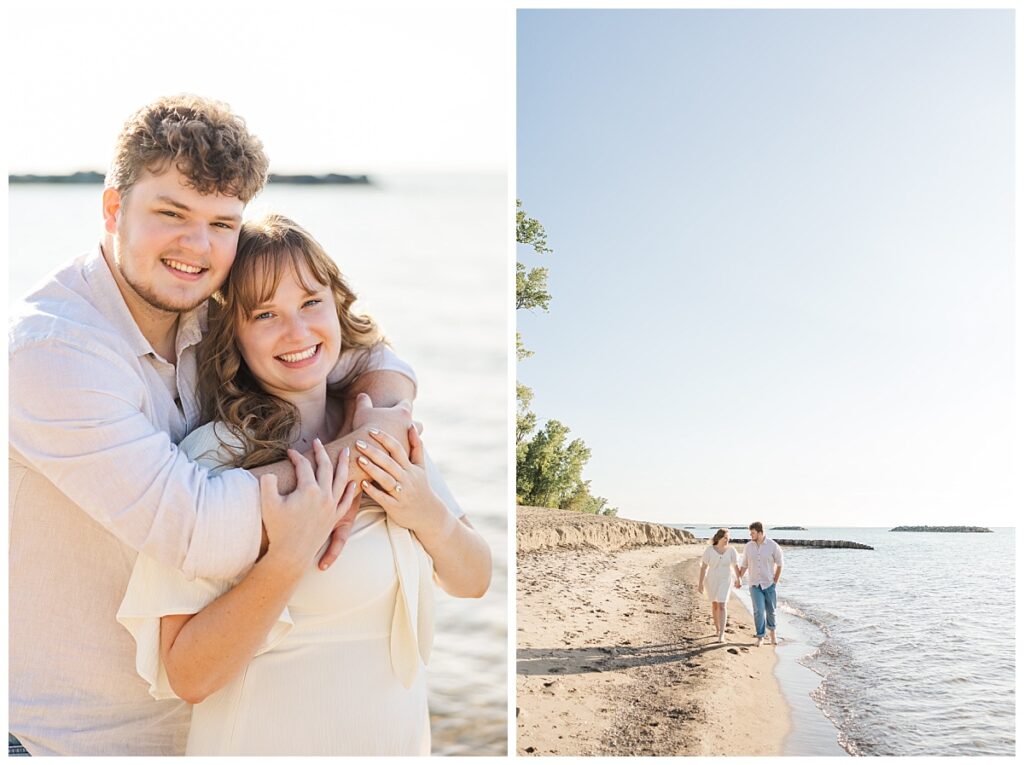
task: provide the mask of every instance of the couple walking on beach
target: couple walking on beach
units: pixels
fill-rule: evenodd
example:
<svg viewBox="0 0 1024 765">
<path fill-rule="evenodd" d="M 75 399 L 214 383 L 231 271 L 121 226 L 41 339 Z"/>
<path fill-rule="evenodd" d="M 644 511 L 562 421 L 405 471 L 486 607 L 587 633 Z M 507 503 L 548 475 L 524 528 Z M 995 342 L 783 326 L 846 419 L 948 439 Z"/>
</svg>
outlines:
<svg viewBox="0 0 1024 765">
<path fill-rule="evenodd" d="M 727 607 L 731 583 L 736 589 L 740 588 L 743 575 L 747 573 L 750 594 L 753 607 L 757 645 L 762 646 L 767 633 L 772 645 L 777 645 L 775 612 L 777 600 L 777 585 L 783 569 L 783 555 L 780 545 L 766 536 L 762 523 L 755 521 L 749 525 L 750 539 L 745 546 L 741 561 L 735 548 L 729 546 L 729 531 L 725 528 L 718 529 L 702 557 L 698 586 L 710 600 L 718 642 L 725 642 Z"/>
</svg>

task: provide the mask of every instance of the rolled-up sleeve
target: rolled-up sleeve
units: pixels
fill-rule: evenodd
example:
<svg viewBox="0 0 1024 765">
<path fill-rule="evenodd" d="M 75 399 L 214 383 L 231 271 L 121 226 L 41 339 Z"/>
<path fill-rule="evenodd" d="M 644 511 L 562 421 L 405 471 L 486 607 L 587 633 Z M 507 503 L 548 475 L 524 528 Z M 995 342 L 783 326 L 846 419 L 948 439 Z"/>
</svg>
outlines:
<svg viewBox="0 0 1024 765">
<path fill-rule="evenodd" d="M 243 470 L 228 470 L 216 476 L 189 460 L 145 413 L 150 392 L 128 359 L 99 347 L 86 349 L 61 340 L 48 339 L 25 345 L 9 353 L 9 434 L 12 453 L 45 477 L 81 509 L 126 544 L 192 577 L 230 578 L 249 568 L 257 556 L 260 539 L 259 485 L 255 477 Z"/>
<path fill-rule="evenodd" d="M 417 385 L 417 379 L 413 368 L 395 354 L 393 350 L 384 343 L 379 343 L 371 349 L 350 349 L 341 354 L 337 363 L 328 378 L 328 383 L 336 383 L 346 379 L 361 365 L 365 365 L 362 371 L 368 372 L 383 371 L 390 371 L 400 373 L 412 381 L 415 389 Z"/>
</svg>

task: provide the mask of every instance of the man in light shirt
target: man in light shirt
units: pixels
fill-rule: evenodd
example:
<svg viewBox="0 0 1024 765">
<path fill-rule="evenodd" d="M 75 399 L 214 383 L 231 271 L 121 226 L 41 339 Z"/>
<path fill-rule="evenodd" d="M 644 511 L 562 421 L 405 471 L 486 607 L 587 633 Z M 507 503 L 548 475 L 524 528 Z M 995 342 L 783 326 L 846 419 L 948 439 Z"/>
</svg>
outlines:
<svg viewBox="0 0 1024 765">
<path fill-rule="evenodd" d="M 783 556 L 781 548 L 775 541 L 766 537 L 762 522 L 754 522 L 749 526 L 750 540 L 744 547 L 743 563 L 739 570 L 740 578 L 748 571 L 748 583 L 754 612 L 755 628 L 758 648 L 763 644 L 766 628 L 772 645 L 777 645 L 775 612 L 777 601 L 776 589 L 783 569 Z"/>
<path fill-rule="evenodd" d="M 297 480 L 290 461 L 212 476 L 178 451 L 176 444 L 200 423 L 196 389 L 196 347 L 206 328 L 206 302 L 222 284 L 233 261 L 244 208 L 266 182 L 268 161 L 260 142 L 225 105 L 190 95 L 159 99 L 136 112 L 122 129 L 102 196 L 103 235 L 97 247 L 54 274 L 13 309 L 9 338 L 9 741 L 11 754 L 126 755 L 183 754 L 191 709 L 180 700 L 154 701 L 136 671 L 133 639 L 114 619 L 139 550 L 194 577 L 236 578 L 257 559 L 262 534 L 259 473 L 275 472 L 280 492 L 291 494 Z M 376 408 L 363 396 L 343 436 L 326 445 L 333 460 L 372 426 L 406 439 L 415 387 L 412 370 L 383 345 L 362 357 L 343 353 L 332 376 L 390 408 Z M 337 528 L 320 566 L 329 566 L 341 550 L 347 529 Z M 366 477 L 353 461 L 350 478 Z M 284 501 L 302 505 L 298 493 Z"/>
</svg>

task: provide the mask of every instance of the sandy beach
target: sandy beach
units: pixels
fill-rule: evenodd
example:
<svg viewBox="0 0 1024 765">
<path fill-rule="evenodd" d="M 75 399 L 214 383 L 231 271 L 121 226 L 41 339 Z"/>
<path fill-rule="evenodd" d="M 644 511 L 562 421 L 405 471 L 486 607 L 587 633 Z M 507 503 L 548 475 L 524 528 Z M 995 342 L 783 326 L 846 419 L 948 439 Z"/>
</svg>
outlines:
<svg viewBox="0 0 1024 765">
<path fill-rule="evenodd" d="M 776 658 L 770 645 L 756 649 L 751 617 L 737 599 L 730 599 L 727 644 L 716 643 L 708 602 L 696 589 L 702 544 L 686 539 L 686 533 L 666 527 L 555 510 L 522 507 L 517 509 L 517 754 L 530 755 L 779 755 L 789 726 L 789 712 L 773 673 Z"/>
</svg>

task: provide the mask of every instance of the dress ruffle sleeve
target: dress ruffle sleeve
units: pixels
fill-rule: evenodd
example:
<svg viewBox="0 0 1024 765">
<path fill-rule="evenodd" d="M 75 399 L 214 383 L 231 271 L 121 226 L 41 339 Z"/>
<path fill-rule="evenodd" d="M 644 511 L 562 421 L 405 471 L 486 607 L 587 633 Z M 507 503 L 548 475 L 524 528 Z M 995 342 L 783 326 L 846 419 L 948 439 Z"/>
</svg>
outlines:
<svg viewBox="0 0 1024 765">
<path fill-rule="evenodd" d="M 411 532 L 388 519 L 387 525 L 398 581 L 398 589 L 392 623 L 390 646 L 392 668 L 396 676 L 405 687 L 410 687 L 414 681 L 420 666 L 428 664 L 432 648 L 434 627 L 434 596 L 433 585 L 436 577 L 431 560 L 420 544 L 416 544 Z M 424 453 L 426 473 L 430 487 L 441 499 L 453 516 L 460 518 L 465 515 L 429 455 Z"/>
<path fill-rule="evenodd" d="M 160 654 L 160 618 L 168 615 L 197 613 L 237 584 L 238 580 L 222 579 L 187 578 L 184 573 L 145 554 L 139 554 L 116 618 L 131 634 L 136 644 L 136 670 L 149 684 L 149 693 L 158 700 L 178 697 L 171 687 Z M 232 455 L 218 435 L 229 444 L 238 442 L 228 436 L 223 428 L 214 429 L 212 424 L 198 429 L 188 436 L 179 447 L 194 461 L 214 472 L 225 467 Z M 281 641 L 294 624 L 286 606 L 255 654 L 259 655 L 271 649 Z"/>
</svg>

